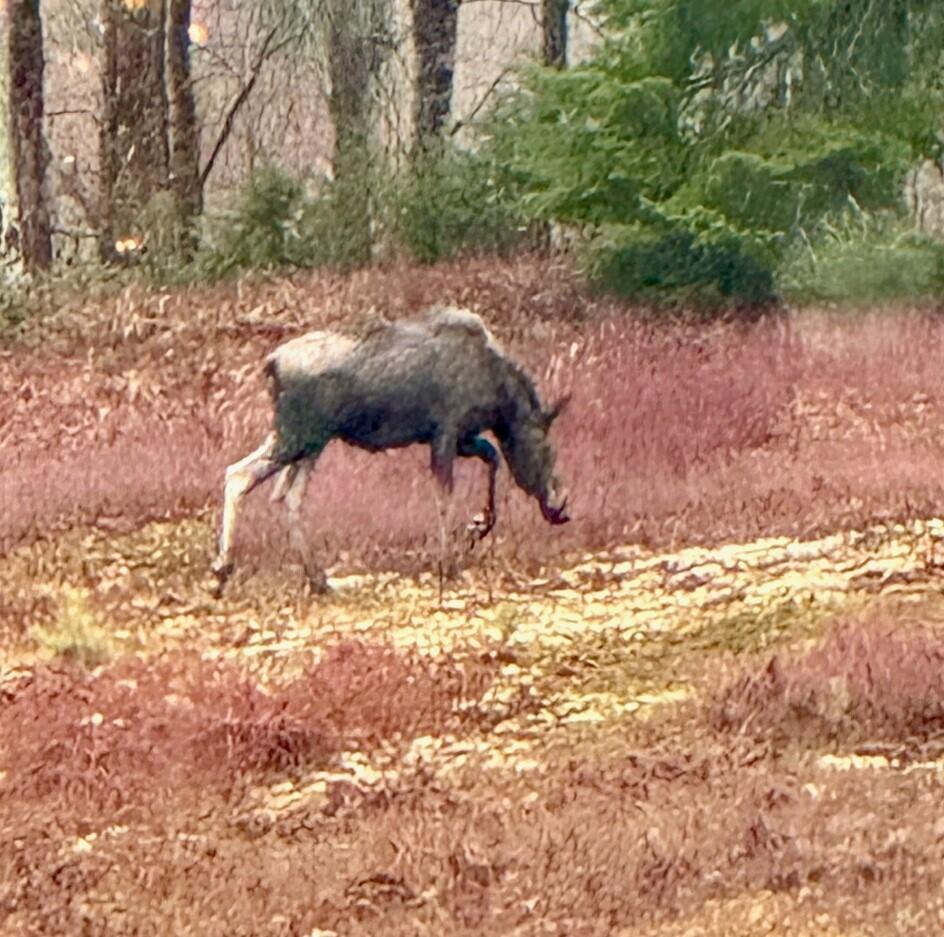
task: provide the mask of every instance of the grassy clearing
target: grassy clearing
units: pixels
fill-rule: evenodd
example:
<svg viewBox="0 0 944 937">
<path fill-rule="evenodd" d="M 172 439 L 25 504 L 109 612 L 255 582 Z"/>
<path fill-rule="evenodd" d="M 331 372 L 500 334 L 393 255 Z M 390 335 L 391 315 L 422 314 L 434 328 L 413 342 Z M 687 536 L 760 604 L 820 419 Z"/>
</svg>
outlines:
<svg viewBox="0 0 944 937">
<path fill-rule="evenodd" d="M 0 553 L 73 527 L 95 525 L 116 534 L 158 519 L 181 520 L 218 505 L 223 466 L 256 446 L 270 420 L 258 362 L 277 341 L 310 327 L 355 327 L 373 314 L 396 316 L 436 299 L 463 302 L 482 312 L 506 344 L 527 362 L 547 398 L 569 389 L 575 399 L 555 428 L 562 473 L 572 491 L 575 522 L 549 538 L 534 507 L 501 479 L 499 534 L 487 555 L 496 567 L 529 568 L 630 540 L 661 548 L 774 535 L 800 536 L 935 513 L 944 496 L 939 471 L 944 425 L 938 387 L 942 324 L 922 312 L 838 318 L 812 313 L 774 323 L 706 328 L 645 324 L 610 301 L 575 291 L 561 269 L 522 259 L 500 263 L 375 271 L 345 278 L 325 276 L 163 293 L 131 292 L 99 305 L 66 304 L 0 359 L 0 392 L 14 404 L 0 415 Z M 332 445 L 320 461 L 305 523 L 326 565 L 350 572 L 389 569 L 413 573 L 430 568 L 439 545 L 431 482 L 423 453 L 408 451 L 381 458 Z M 287 564 L 284 529 L 261 494 L 251 499 L 238 550 L 245 568 L 273 573 Z M 462 466 L 457 499 L 474 513 L 482 496 L 479 466 Z"/>
<path fill-rule="evenodd" d="M 241 284 L 166 294 L 128 292 L 98 304 L 75 304 L 22 331 L 0 371 L 0 525 L 0 933 L 235 934 L 500 934 L 530 935 L 937 934 L 944 916 L 940 789 L 944 536 L 941 511 L 940 323 L 923 313 L 838 319 L 814 314 L 748 328 L 643 325 L 609 302 L 574 291 L 562 271 L 524 260 Z M 308 526 L 337 590 L 324 600 L 305 597 L 280 524 L 261 495 L 251 504 L 238 546 L 242 568 L 222 602 L 207 593 L 222 465 L 254 444 L 267 419 L 256 364 L 267 347 L 307 326 L 353 325 L 376 310 L 393 316 L 438 298 L 479 308 L 536 373 L 545 392 L 575 391 L 557 438 L 577 520 L 551 538 L 526 501 L 503 488 L 498 534 L 440 594 L 434 571 L 438 541 L 425 457 L 411 451 L 386 459 L 331 449 L 317 471 Z M 458 499 L 476 506 L 482 480 L 473 470 L 460 478 Z"/>
<path fill-rule="evenodd" d="M 895 606 L 882 607 L 830 629 L 823 645 L 779 654 L 781 679 L 771 682 L 771 666 L 749 654 L 730 661 L 715 683 L 687 702 L 654 708 L 649 719 L 526 721 L 534 715 L 532 693 L 495 723 L 489 699 L 496 670 L 465 649 L 433 662 L 367 643 L 338 645 L 302 677 L 265 692 L 232 665 L 180 654 L 150 663 L 127 661 L 89 673 L 73 667 L 42 668 L 3 686 L 3 780 L 0 784 L 0 843 L 9 859 L 0 875 L 6 928 L 63 933 L 118 926 L 119 932 L 154 933 L 176 914 L 181 933 L 442 933 L 588 933 L 702 934 L 805 933 L 865 934 L 931 933 L 942 911 L 937 885 L 944 858 L 935 816 L 941 768 L 893 769 L 889 760 L 862 770 L 842 770 L 818 753 L 862 749 L 871 739 L 932 744 L 939 729 L 920 710 L 937 699 L 941 630 L 917 628 L 897 637 L 879 623 Z"/>
<path fill-rule="evenodd" d="M 63 590 L 55 620 L 49 626 L 34 625 L 30 631 L 30 637 L 38 646 L 42 655 L 49 658 L 74 662 L 84 667 L 91 668 L 106 663 L 114 654 L 114 641 L 100 616 L 89 605 L 89 591 L 66 586 Z"/>
</svg>

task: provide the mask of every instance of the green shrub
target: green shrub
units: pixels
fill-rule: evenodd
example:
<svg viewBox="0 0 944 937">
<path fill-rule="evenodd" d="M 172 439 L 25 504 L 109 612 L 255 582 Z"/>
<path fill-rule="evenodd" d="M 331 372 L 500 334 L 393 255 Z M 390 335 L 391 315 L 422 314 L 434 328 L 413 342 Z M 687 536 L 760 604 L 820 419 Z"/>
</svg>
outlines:
<svg viewBox="0 0 944 937">
<path fill-rule="evenodd" d="M 853 204 L 861 211 L 881 211 L 894 207 L 900 200 L 903 180 L 908 167 L 907 154 L 899 143 L 861 134 L 836 132 L 837 139 L 819 141 L 820 151 L 812 152 L 781 147 L 773 154 L 730 150 L 712 161 L 675 197 L 693 205 L 701 205 L 721 213 L 730 222 L 746 228 L 764 229 L 793 235 L 798 225 L 810 229 L 823 217 L 842 213 Z M 808 148 L 815 129 L 807 124 L 804 143 Z M 762 149 L 765 141 L 761 140 L 754 143 Z"/>
<path fill-rule="evenodd" d="M 607 238 L 592 245 L 590 266 L 593 279 L 604 289 L 623 295 L 661 304 L 696 302 L 707 309 L 734 304 L 763 305 L 775 299 L 775 271 L 758 253 L 748 239 L 733 232 L 713 237 L 701 235 L 681 226 L 659 233 L 651 229 L 626 228 L 617 234 L 611 230 Z"/>
<path fill-rule="evenodd" d="M 305 210 L 304 188 L 300 182 L 276 167 L 270 166 L 254 172 L 237 198 L 234 207 L 211 222 L 209 234 L 210 246 L 205 250 L 202 264 L 210 274 L 222 275 L 246 269 L 264 270 L 282 267 L 307 265 L 310 259 L 310 251 L 299 225 Z"/>
<path fill-rule="evenodd" d="M 827 302 L 844 303 L 885 302 L 939 297 L 944 291 L 944 245 L 914 232 L 908 224 L 900 219 L 891 218 L 878 225 L 852 222 L 828 228 L 804 247 L 793 249 L 784 262 L 780 277 L 781 289 L 785 296 L 795 302 Z"/>
<path fill-rule="evenodd" d="M 209 219 L 204 239 L 204 247 L 196 265 L 204 276 L 223 276 L 243 270 L 274 270 L 289 267 L 331 267 L 347 269 L 363 265 L 371 259 L 375 226 L 372 219 L 379 182 L 373 165 L 367 159 L 362 166 L 353 166 L 343 179 L 307 184 L 273 165 L 256 171 L 230 208 Z"/>
<path fill-rule="evenodd" d="M 751 303 L 772 298 L 785 274 L 784 259 L 850 212 L 865 218 L 900 213 L 904 177 L 917 160 L 940 157 L 941 144 L 933 135 L 941 100 L 938 61 L 944 16 L 924 4 L 872 5 L 869 31 L 837 0 L 786 7 L 775 0 L 722 5 L 712 0 L 598 0 L 597 10 L 602 38 L 580 63 L 569 69 L 525 68 L 496 104 L 490 133 L 520 188 L 520 207 L 532 217 L 572 227 L 591 246 L 591 269 L 602 284 L 645 299 Z M 864 278 L 865 287 L 884 296 L 901 290 L 906 279 L 884 251 Z M 900 260 L 926 281 L 934 267 L 927 246 L 898 245 Z M 855 253 L 834 264 L 837 277 L 857 279 Z"/>
<path fill-rule="evenodd" d="M 425 263 L 467 253 L 504 252 L 526 243 L 534 230 L 512 204 L 513 181 L 489 156 L 464 151 L 447 142 L 430 144 L 401 174 L 382 177 L 375 161 L 366 156 L 361 164 L 349 161 L 344 178 L 308 185 L 273 165 L 256 171 L 226 210 L 206 215 L 201 249 L 189 272 L 177 270 L 172 274 L 178 278 L 191 276 L 216 277 L 246 270 L 274 270 L 290 267 L 329 267 L 348 270 L 370 262 L 379 244 Z M 150 272 L 171 275 L 163 266 Z"/>
<path fill-rule="evenodd" d="M 341 180 L 329 182 L 320 186 L 317 196 L 306 201 L 299 218 L 298 229 L 306 241 L 308 266 L 349 270 L 365 265 L 372 259 L 374 228 L 371 216 L 376 199 L 374 193 L 378 185 L 372 173 L 366 166 L 363 171 Z"/>
<path fill-rule="evenodd" d="M 389 184 L 387 200 L 388 233 L 393 243 L 418 261 L 428 263 L 466 253 L 493 252 L 502 253 L 521 245 L 528 237 L 531 230 L 521 213 L 513 207 L 513 179 L 486 155 L 465 151 L 448 143 L 434 142 L 414 158 L 406 171 Z"/>
</svg>

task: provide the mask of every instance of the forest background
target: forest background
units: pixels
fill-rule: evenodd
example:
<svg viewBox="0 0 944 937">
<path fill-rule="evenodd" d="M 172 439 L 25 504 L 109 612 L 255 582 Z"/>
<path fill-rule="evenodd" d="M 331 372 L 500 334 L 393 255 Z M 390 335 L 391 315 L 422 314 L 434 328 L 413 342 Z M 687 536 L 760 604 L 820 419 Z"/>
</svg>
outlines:
<svg viewBox="0 0 944 937">
<path fill-rule="evenodd" d="M 778 301 L 880 301 L 936 296 L 942 280 L 941 69 L 944 13 L 928 0 L 760 0 L 721 7 L 709 0 L 532 0 L 8 0 L 0 84 L 4 104 L 0 180 L 7 317 L 22 316 L 22 274 L 50 271 L 87 287 L 141 276 L 160 283 L 216 279 L 243 271 L 323 267 L 347 270 L 401 258 L 426 262 L 484 253 L 557 248 L 573 256 L 581 274 L 604 288 L 660 308 L 756 306 Z"/>
<path fill-rule="evenodd" d="M 944 391 L 941 129 L 942 4 L 899 0 L 408 0 L 0 0 L 0 933 L 320 937 L 381 933 L 593 937 L 940 935 L 944 922 L 944 597 Z M 425 450 L 414 446 L 388 459 L 338 444 L 323 454 L 301 520 L 305 539 L 330 575 L 331 595 L 310 595 L 283 520 L 262 492 L 248 500 L 237 546 L 238 570 L 224 597 L 210 594 L 224 469 L 257 446 L 272 423 L 259 363 L 280 341 L 309 329 L 354 330 L 440 301 L 476 310 L 548 400 L 573 394 L 552 435 L 574 520 L 550 534 L 537 509 L 501 471 L 496 531 L 473 551 L 460 531 L 484 493 L 481 465 L 457 466 L 453 568 Z"/>
</svg>

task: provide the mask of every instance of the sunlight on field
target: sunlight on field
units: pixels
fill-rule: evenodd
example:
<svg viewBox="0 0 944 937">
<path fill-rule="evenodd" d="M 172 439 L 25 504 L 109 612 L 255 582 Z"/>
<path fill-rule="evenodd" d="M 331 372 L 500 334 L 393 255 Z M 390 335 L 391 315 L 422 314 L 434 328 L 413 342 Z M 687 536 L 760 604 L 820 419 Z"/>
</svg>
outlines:
<svg viewBox="0 0 944 937">
<path fill-rule="evenodd" d="M 822 320 L 703 332 L 630 326 L 571 293 L 543 267 L 524 265 L 432 269 L 383 279 L 287 281 L 154 297 L 125 293 L 111 305 L 55 314 L 68 355 L 36 347 L 0 361 L 0 388 L 15 404 L 2 421 L 0 501 L 0 925 L 8 933 L 166 932 L 171 916 L 200 922 L 202 935 L 516 934 L 522 937 L 737 937 L 758 934 L 850 937 L 940 933 L 944 844 L 940 814 L 944 712 L 944 523 L 941 511 L 938 320 L 836 327 Z M 263 493 L 247 507 L 234 576 L 221 600 L 210 589 L 224 463 L 255 446 L 268 418 L 257 363 L 279 335 L 356 321 L 375 307 L 399 314 L 420 295 L 450 295 L 454 280 L 492 314 L 508 346 L 520 348 L 549 396 L 574 387 L 576 407 L 560 418 L 560 467 L 573 489 L 574 523 L 549 534 L 534 506 L 501 477 L 501 519 L 491 540 L 457 556 L 454 576 L 442 579 L 426 452 L 381 459 L 336 448 L 320 463 L 305 534 L 327 566 L 332 592 L 313 596 Z M 473 468 L 458 477 L 456 503 L 474 509 L 482 481 Z M 521 296 L 550 313 L 523 318 Z M 627 427 L 615 434 L 611 409 L 625 415 Z"/>
<path fill-rule="evenodd" d="M 58 603 L 59 612 L 54 622 L 47 626 L 36 625 L 31 629 L 30 636 L 39 649 L 40 655 L 49 659 L 61 658 L 74 661 L 88 667 L 93 667 L 106 662 L 113 654 L 115 643 L 106 623 L 89 605 L 90 590 L 64 585 L 61 590 Z"/>
<path fill-rule="evenodd" d="M 334 593 L 320 600 L 299 602 L 288 595 L 250 593 L 215 603 L 206 595 L 203 570 L 176 568 L 179 579 L 169 590 L 145 570 L 188 551 L 173 544 L 178 536 L 192 536 L 199 527 L 161 523 L 108 542 L 84 537 L 82 562 L 95 587 L 45 582 L 33 573 L 29 588 L 35 595 L 56 595 L 51 623 L 32 626 L 27 646 L 7 647 L 3 660 L 8 671 L 41 656 L 72 659 L 91 667 L 121 653 L 197 647 L 205 658 L 239 661 L 266 683 L 284 681 L 319 659 L 325 647 L 349 638 L 379 642 L 432 657 L 456 652 L 506 656 L 481 704 L 495 714 L 495 734 L 600 723 L 687 700 L 695 690 L 703 672 L 684 663 L 696 647 L 722 653 L 746 649 L 761 651 L 786 639 L 797 643 L 825 615 L 859 607 L 866 596 L 921 594 L 941 559 L 944 522 L 934 519 L 799 542 L 783 538 L 658 554 L 635 547 L 617 548 L 503 592 L 491 601 L 475 578 L 447 585 L 443 594 L 433 574 L 413 579 L 387 574 L 336 577 Z M 10 555 L 0 566 L 12 579 L 46 566 L 35 546 Z M 522 693 L 533 696 L 537 706 L 504 727 L 501 714 L 520 703 Z M 517 756 L 529 758 L 526 745 Z"/>
<path fill-rule="evenodd" d="M 618 696 L 600 686 L 583 711 L 620 713 L 684 689 L 660 685 L 673 674 L 654 679 L 644 664 L 655 648 L 684 639 L 725 650 L 748 646 L 760 650 L 779 639 L 779 615 L 795 633 L 796 621 L 845 608 L 871 594 L 899 595 L 920 594 L 944 555 L 944 521 L 934 519 L 799 542 L 777 537 L 714 549 L 695 548 L 668 554 L 627 547 L 613 549 L 515 588 L 506 588 L 493 601 L 475 578 L 448 585 L 442 595 L 437 578 L 429 573 L 416 579 L 386 574 L 336 577 L 333 594 L 320 601 L 297 602 L 298 584 L 289 582 L 282 597 L 251 592 L 241 599 L 238 587 L 220 604 L 208 597 L 199 555 L 176 541 L 200 530 L 191 523 L 152 525 L 121 539 L 83 539 L 82 564 L 94 585 L 58 584 L 64 570 L 57 566 L 54 580 L 44 582 L 38 570 L 48 567 L 37 547 L 14 552 L 0 566 L 0 573 L 32 596 L 55 596 L 52 622 L 31 627 L 32 647 L 6 648 L 7 666 L 31 657 L 34 651 L 97 663 L 124 649 L 197 645 L 207 654 L 242 660 L 259 673 L 290 673 L 292 658 L 312 659 L 326 643 L 347 637 L 387 642 L 433 656 L 460 648 L 503 649 L 515 659 L 503 667 L 491 697 L 500 702 L 503 685 L 514 688 L 552 678 L 562 659 L 596 661 L 596 670 L 608 657 L 619 657 Z M 177 582 L 152 578 L 149 567 L 171 562 Z M 559 711 L 582 711 L 579 698 L 549 702 Z M 222 641 L 222 634 L 241 630 L 244 638 L 236 643 Z M 194 569 L 179 565 L 189 553 Z M 20 578 L 30 569 L 29 586 Z M 641 659 L 633 680 L 633 661 Z"/>
<path fill-rule="evenodd" d="M 762 891 L 730 899 L 709 901 L 698 913 L 666 928 L 618 931 L 618 937 L 683 937 L 720 937 L 727 934 L 769 935 L 769 937 L 862 937 L 869 932 L 858 928 L 846 929 L 827 914 L 819 914 L 811 921 L 803 922 L 796 920 L 790 903 L 784 896 L 771 891 Z"/>
<path fill-rule="evenodd" d="M 833 755 L 827 754 L 820 757 L 817 762 L 820 766 L 838 771 L 863 770 L 900 770 L 905 772 L 928 771 L 939 773 L 944 773 L 944 759 L 917 762 L 909 761 L 903 762 L 897 758 L 883 755 L 862 755 L 858 754 L 844 755 Z"/>
</svg>

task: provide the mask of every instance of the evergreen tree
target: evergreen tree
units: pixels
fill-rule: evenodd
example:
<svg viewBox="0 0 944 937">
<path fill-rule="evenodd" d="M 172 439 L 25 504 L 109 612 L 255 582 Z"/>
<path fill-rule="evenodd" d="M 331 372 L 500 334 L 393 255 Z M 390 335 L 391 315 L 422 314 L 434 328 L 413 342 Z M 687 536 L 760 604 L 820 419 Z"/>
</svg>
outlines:
<svg viewBox="0 0 944 937">
<path fill-rule="evenodd" d="M 794 243 L 815 238 L 822 227 L 851 212 L 866 215 L 900 210 L 904 174 L 917 157 L 937 154 L 936 122 L 942 100 L 938 65 L 944 22 L 944 9 L 928 0 L 762 0 L 720 5 L 712 0 L 602 0 L 598 6 L 604 37 L 586 63 L 566 71 L 533 67 L 517 92 L 501 106 L 494 130 L 498 150 L 516 171 L 531 215 L 571 225 L 585 235 L 596 273 L 627 292 L 657 297 L 695 294 L 705 299 L 764 301 L 775 295 L 778 267 Z"/>
</svg>

